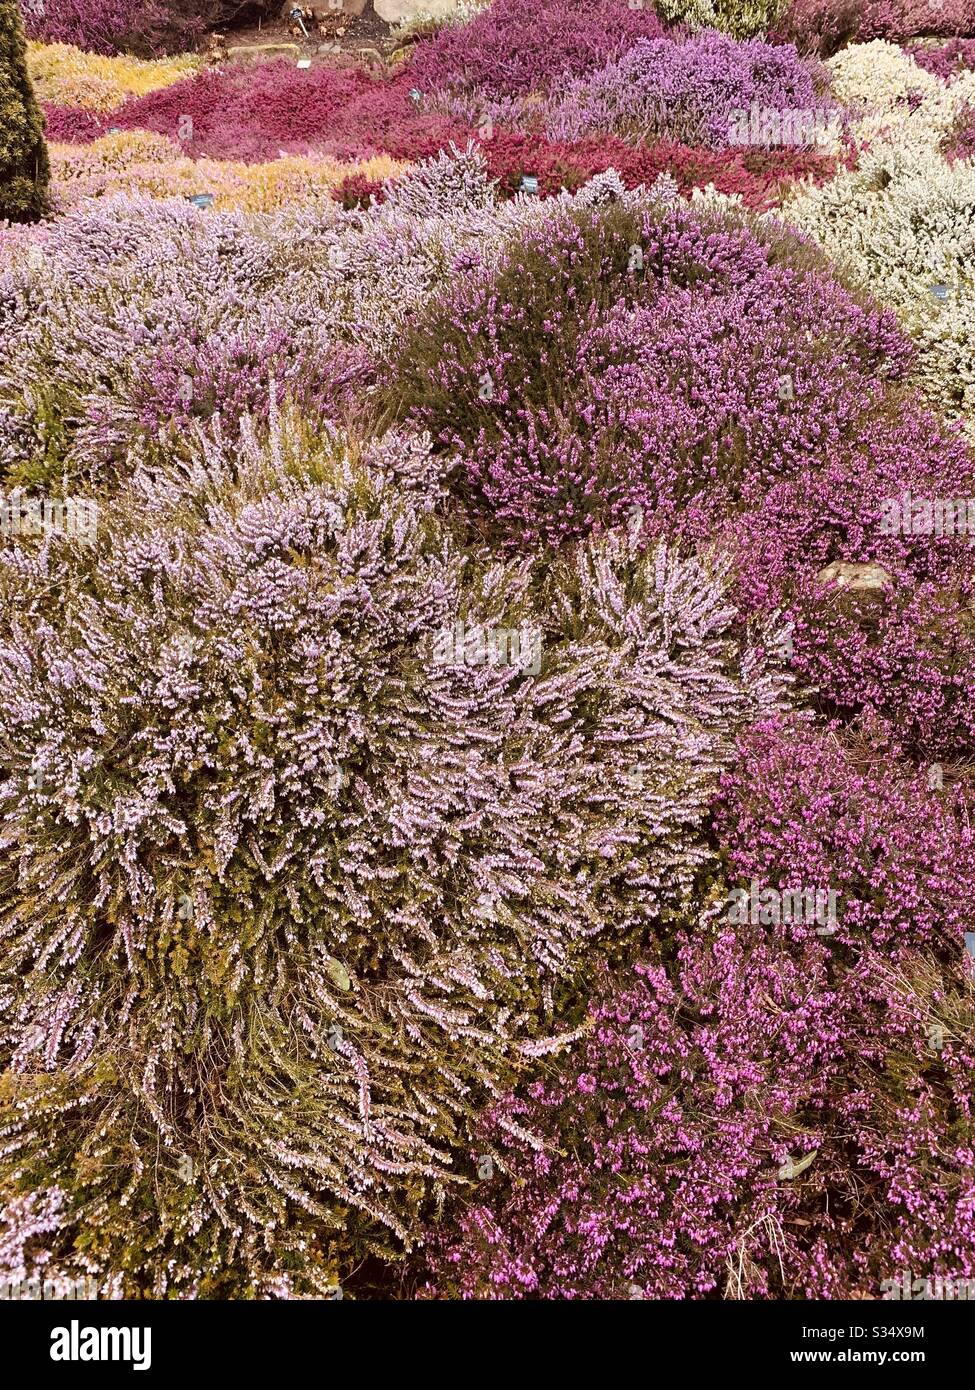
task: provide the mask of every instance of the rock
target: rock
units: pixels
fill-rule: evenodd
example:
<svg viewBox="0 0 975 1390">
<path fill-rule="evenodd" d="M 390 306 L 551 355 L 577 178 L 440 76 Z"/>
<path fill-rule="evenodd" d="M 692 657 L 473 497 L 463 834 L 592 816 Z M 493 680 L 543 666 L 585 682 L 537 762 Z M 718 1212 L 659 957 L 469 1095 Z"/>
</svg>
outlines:
<svg viewBox="0 0 975 1390">
<path fill-rule="evenodd" d="M 254 61 L 269 55 L 290 55 L 298 54 L 300 50 L 297 44 L 279 42 L 254 45 L 246 45 L 231 47 L 228 52 L 229 58 L 233 59 Z"/>
<path fill-rule="evenodd" d="M 890 586 L 893 581 L 889 573 L 881 565 L 870 563 L 833 562 L 818 573 L 816 577 L 817 583 L 822 586 L 833 585 L 853 591 L 881 591 Z"/>
<path fill-rule="evenodd" d="M 439 18 L 448 16 L 458 9 L 458 0 L 374 0 L 374 8 L 379 18 L 390 24 L 400 24 L 421 16 Z"/>
</svg>

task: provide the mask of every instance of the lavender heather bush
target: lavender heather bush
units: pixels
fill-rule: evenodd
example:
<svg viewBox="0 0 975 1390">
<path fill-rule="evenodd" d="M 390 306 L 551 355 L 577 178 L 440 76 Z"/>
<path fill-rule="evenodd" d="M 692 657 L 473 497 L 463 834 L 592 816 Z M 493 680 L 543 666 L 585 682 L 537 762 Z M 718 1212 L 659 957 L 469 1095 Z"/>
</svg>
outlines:
<svg viewBox="0 0 975 1390">
<path fill-rule="evenodd" d="M 961 72 L 975 70 L 975 38 L 964 39 L 954 38 L 941 46 L 933 47 L 923 44 L 910 45 L 906 46 L 907 53 L 918 65 L 946 81 Z"/>
<path fill-rule="evenodd" d="M 773 33 L 795 41 L 804 51 L 812 51 L 828 57 L 847 45 L 883 38 L 899 43 L 917 36 L 971 36 L 975 26 L 975 3 L 971 0 L 789 0 L 780 9 L 773 27 Z"/>
<path fill-rule="evenodd" d="M 931 759 L 968 757 L 975 746 L 975 649 L 971 613 L 975 595 L 975 560 L 967 531 L 967 498 L 975 495 L 975 467 L 970 450 L 956 429 L 946 429 L 931 415 L 907 407 L 876 421 L 855 448 L 849 441 L 829 450 L 827 464 L 810 464 L 770 488 L 755 508 L 727 523 L 719 542 L 736 554 L 737 599 L 745 613 L 784 613 L 791 629 L 794 667 L 800 678 L 815 686 L 821 707 L 848 718 L 869 709 L 894 722 L 901 740 L 914 755 Z M 954 529 L 955 499 L 962 499 L 963 528 Z M 942 525 L 943 508 L 951 520 Z"/>
<path fill-rule="evenodd" d="M 964 782 L 955 782 L 942 768 L 906 763 L 895 730 L 875 719 L 858 723 L 844 742 L 837 728 L 774 723 L 751 730 L 741 739 L 736 767 L 725 775 L 714 823 L 734 882 L 757 878 L 775 888 L 792 884 L 830 885 L 841 895 L 836 945 L 850 951 L 868 942 L 894 964 L 923 952 L 946 963 L 960 960 L 975 890 L 975 830 Z"/>
<path fill-rule="evenodd" d="M 46 228 L 32 252 L 11 237 L 0 239 L 0 472 L 11 483 L 58 486 L 65 475 L 114 486 L 126 454 L 141 458 L 148 431 L 182 417 L 173 400 L 180 381 L 225 342 L 262 342 L 271 331 L 288 344 L 278 378 L 305 402 L 333 402 L 335 366 L 350 350 L 364 365 L 395 341 L 407 312 L 439 290 L 477 246 L 483 254 L 560 206 L 582 205 L 610 196 L 602 174 L 576 194 L 546 201 L 497 202 L 480 152 L 471 150 L 435 157 L 390 187 L 381 206 L 346 212 L 335 206 L 290 209 L 274 216 L 202 212 L 185 202 L 116 196 L 79 208 Z M 623 192 L 619 181 L 609 177 L 614 198 Z M 246 403 L 259 405 L 249 384 Z M 159 373 L 172 378 L 152 387 Z"/>
<path fill-rule="evenodd" d="M 793 1257 L 798 1283 L 816 1297 L 879 1296 L 882 1281 L 906 1266 L 920 1275 L 970 1278 L 975 1270 L 975 1172 L 972 1028 L 975 1017 L 975 977 L 964 941 L 975 883 L 971 786 L 965 767 L 905 764 L 901 740 L 882 721 L 864 720 L 847 733 L 772 721 L 744 735 L 735 769 L 725 777 L 714 824 L 734 882 L 755 875 L 766 884 L 829 884 L 839 893 L 838 924 L 829 952 L 832 982 L 837 992 L 836 1035 L 843 1048 L 840 1071 L 822 1090 L 819 1121 L 823 1143 L 791 1206 L 807 1222 Z M 781 926 L 776 934 L 802 940 L 802 928 Z"/>
<path fill-rule="evenodd" d="M 119 482 L 118 465 L 145 454 L 145 444 L 217 414 L 229 428 L 243 412 L 266 413 L 268 371 L 274 372 L 278 395 L 288 394 L 312 414 L 337 419 L 368 384 L 371 364 L 360 285 L 343 293 L 348 255 L 331 226 L 339 208 L 307 214 L 317 233 L 314 257 L 296 249 L 295 219 L 204 213 L 184 202 L 119 198 L 89 205 L 55 223 L 33 268 L 25 258 L 0 281 L 0 471 L 6 470 L 9 483 L 51 486 L 67 475 L 101 486 Z M 360 281 L 377 272 L 382 246 L 360 266 Z M 352 216 L 346 216 L 344 242 L 350 243 Z"/>
<path fill-rule="evenodd" d="M 502 1093 L 529 1059 L 557 1049 L 579 1019 L 574 1002 L 594 946 L 612 958 L 680 914 L 712 856 L 701 823 L 739 730 L 783 703 L 783 680 L 729 634 L 723 576 L 660 549 L 637 554 L 625 533 L 595 543 L 537 583 L 531 563 L 462 552 L 434 514 L 442 489 L 425 442 L 393 436 L 364 450 L 328 432 L 317 442 L 271 407 L 268 445 L 247 424 L 240 442 L 202 435 L 188 462 L 139 474 L 106 513 L 96 546 L 23 539 L 2 552 L 0 863 L 0 1064 L 6 1072 L 0 1190 L 8 1201 L 56 1184 L 66 1195 L 49 1257 L 155 1295 L 322 1293 L 341 1254 L 409 1246 L 449 1187 L 472 1179 L 464 1149 L 477 1108 Z M 466 633 L 525 632 L 521 656 L 473 664 L 440 648 L 461 622 Z"/>
<path fill-rule="evenodd" d="M 194 422 L 219 419 L 226 433 L 234 430 L 245 415 L 266 423 L 269 403 L 269 378 L 278 405 L 287 397 L 312 419 L 337 421 L 352 416 L 371 376 L 368 354 L 339 345 L 310 361 L 307 351 L 296 348 L 288 332 L 273 329 L 261 335 L 219 332 L 201 342 L 194 333 L 184 345 L 165 345 L 144 369 L 131 372 L 131 421 L 119 410 L 116 402 L 94 402 L 88 407 L 89 437 L 109 458 L 141 433 L 154 437 L 180 435 Z"/>
<path fill-rule="evenodd" d="M 695 29 L 708 25 L 712 25 L 739 38 L 745 38 L 768 31 L 782 8 L 782 0 L 656 0 L 656 9 L 666 21 L 685 24 Z"/>
<path fill-rule="evenodd" d="M 490 1113 L 479 1142 L 497 1156 L 498 1175 L 457 1218 L 457 1228 L 431 1240 L 433 1288 L 439 1297 L 601 1299 L 700 1297 L 719 1291 L 737 1242 L 737 1208 L 774 1209 L 774 1159 L 785 1147 L 772 1129 L 797 1111 L 814 1090 L 826 1054 L 817 1025 L 825 1001 L 804 1005 L 810 986 L 805 969 L 776 970 L 776 954 L 767 947 L 746 963 L 730 929 L 718 941 L 686 947 L 685 960 L 673 976 L 659 963 L 639 963 L 620 981 L 603 978 L 593 1001 L 589 1034 L 562 1065 L 533 1081 Z M 753 1262 L 768 1234 L 760 1230 L 748 1243 Z"/>
<path fill-rule="evenodd" d="M 754 104 L 764 112 L 800 111 L 808 115 L 810 126 L 825 131 L 835 107 L 828 97 L 825 70 L 800 58 L 793 45 L 774 46 L 758 39 L 740 43 L 711 29 L 687 39 L 658 38 L 641 41 L 599 71 L 570 82 L 545 108 L 545 131 L 551 139 L 574 140 L 595 133 L 613 133 L 638 142 L 668 139 L 720 149 L 737 139 L 735 126 Z"/>
</svg>

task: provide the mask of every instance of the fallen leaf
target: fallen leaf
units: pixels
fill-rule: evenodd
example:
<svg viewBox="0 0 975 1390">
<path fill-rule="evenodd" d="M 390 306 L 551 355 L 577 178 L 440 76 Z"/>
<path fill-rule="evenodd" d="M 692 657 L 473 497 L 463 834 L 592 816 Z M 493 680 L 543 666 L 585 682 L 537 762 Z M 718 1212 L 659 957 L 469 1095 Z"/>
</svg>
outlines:
<svg viewBox="0 0 975 1390">
<path fill-rule="evenodd" d="M 778 1169 L 778 1179 L 789 1179 L 797 1177 L 811 1165 L 818 1153 L 818 1149 L 812 1151 L 798 1160 L 789 1160 Z"/>
</svg>

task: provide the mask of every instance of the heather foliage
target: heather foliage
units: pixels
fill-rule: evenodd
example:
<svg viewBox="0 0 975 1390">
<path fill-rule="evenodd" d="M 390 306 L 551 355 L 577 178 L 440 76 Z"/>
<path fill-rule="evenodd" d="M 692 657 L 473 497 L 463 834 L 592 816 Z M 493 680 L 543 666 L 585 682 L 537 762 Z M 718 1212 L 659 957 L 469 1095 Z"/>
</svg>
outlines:
<svg viewBox="0 0 975 1390">
<path fill-rule="evenodd" d="M 735 547 L 739 600 L 746 612 L 784 612 L 790 624 L 795 669 L 815 688 L 820 707 L 849 716 L 872 708 L 894 721 L 911 752 L 924 757 L 967 757 L 975 745 L 975 639 L 970 615 L 975 596 L 975 574 L 965 499 L 975 496 L 975 465 L 970 451 L 955 432 L 944 432 L 932 416 L 909 409 L 878 411 L 862 418 L 863 440 L 840 440 L 829 453 L 829 465 L 808 464 L 795 477 L 775 484 L 753 508 L 726 526 L 724 544 Z M 961 526 L 955 525 L 954 499 L 961 499 Z M 947 508 L 948 525 L 936 517 L 935 507 Z"/>
<path fill-rule="evenodd" d="M 230 17 L 240 7 L 232 0 L 55 0 L 49 0 L 48 5 L 24 4 L 29 37 L 50 43 L 71 45 L 101 55 L 132 54 L 142 58 L 151 58 L 163 53 L 180 53 L 197 42 L 209 27 Z M 272 10 L 275 6 L 255 0 L 250 10 Z"/>
<path fill-rule="evenodd" d="M 78 107 L 104 113 L 116 109 L 131 95 L 140 95 L 180 81 L 193 74 L 200 65 L 200 60 L 190 55 L 146 62 L 123 57 L 107 57 L 85 52 L 71 45 L 30 43 L 28 47 L 28 69 L 38 100 L 64 107 Z"/>
<path fill-rule="evenodd" d="M 899 720 L 910 746 L 954 754 L 975 746 L 975 652 L 968 615 L 975 579 L 964 518 L 959 533 L 934 527 L 930 499 L 966 499 L 975 493 L 975 465 L 960 436 L 921 411 L 912 390 L 916 357 L 891 316 L 837 285 L 820 258 L 786 234 L 727 213 L 692 214 L 676 204 L 623 199 L 607 209 L 563 210 L 519 237 L 417 313 L 392 360 L 387 392 L 393 416 L 423 428 L 456 466 L 451 475 L 452 490 L 481 533 L 511 548 L 554 546 L 631 519 L 646 538 L 679 536 L 697 544 L 718 544 L 733 557 L 743 611 L 785 614 L 792 627 L 794 662 L 824 709 L 852 714 L 871 706 Z M 928 501 L 928 525 L 886 525 L 890 505 L 906 493 Z M 829 570 L 834 565 L 866 567 L 876 580 L 866 591 L 845 591 Z"/>
<path fill-rule="evenodd" d="M 656 0 L 656 9 L 668 22 L 685 24 L 694 29 L 713 26 L 738 38 L 748 38 L 770 29 L 782 8 L 782 0 Z"/>
<path fill-rule="evenodd" d="M 368 375 L 368 345 L 342 357 L 342 339 L 351 342 L 356 305 L 342 294 L 343 271 L 337 263 L 342 239 L 327 230 L 341 214 L 335 205 L 305 214 L 318 233 L 314 275 L 295 252 L 295 225 L 289 215 L 263 231 L 241 214 L 205 214 L 187 203 L 107 198 L 81 206 L 74 216 L 60 219 L 43 245 L 37 269 L 25 264 L 10 280 L 0 311 L 4 326 L 1 372 L 0 455 L 12 481 L 52 484 L 66 475 L 102 483 L 119 482 L 115 465 L 156 438 L 161 428 L 178 431 L 188 421 L 221 413 L 228 428 L 235 428 L 241 407 L 261 408 L 270 364 L 279 369 L 276 388 L 320 409 L 340 402 L 332 387 Z M 377 298 L 383 247 L 379 246 L 373 271 Z M 372 266 L 368 258 L 359 270 L 365 281 Z"/>
<path fill-rule="evenodd" d="M 822 941 L 784 942 L 761 929 L 719 926 L 689 934 L 671 967 L 641 963 L 626 977 L 599 981 L 587 1039 L 563 1062 L 489 1112 L 479 1142 L 502 1171 L 459 1211 L 453 1229 L 430 1231 L 430 1291 L 440 1297 L 515 1298 L 875 1298 L 896 1267 L 969 1278 L 975 1266 L 972 1052 L 969 1038 L 975 1012 L 971 979 L 960 964 L 939 967 L 923 956 L 895 971 L 882 955 L 865 949 L 856 967 L 837 964 Z"/>
<path fill-rule="evenodd" d="M 318 443 L 272 414 L 270 444 L 203 439 L 185 466 L 138 476 L 90 553 L 56 539 L 5 555 L 0 577 L 6 620 L 0 647 L 4 831 L 1 843 L 5 1187 L 17 1196 L 54 1183 L 66 1194 L 53 1255 L 158 1294 L 324 1290 L 337 1249 L 409 1244 L 447 1186 L 471 1179 L 461 1152 L 475 1110 L 572 1026 L 587 943 L 612 956 L 681 910 L 711 853 L 700 831 L 710 797 L 743 725 L 782 704 L 782 681 L 734 639 L 722 577 L 662 549 L 637 556 L 626 536 L 608 537 L 534 583 L 531 566 L 460 551 L 433 514 L 441 491 L 424 442 L 395 436 L 363 451 L 329 433 Z M 519 657 L 473 663 L 441 648 L 460 623 L 469 633 L 524 632 Z"/>
<path fill-rule="evenodd" d="M 217 211 L 273 212 L 299 203 L 309 209 L 329 202 L 349 178 L 361 178 L 378 191 L 386 180 L 394 178 L 410 166 L 383 155 L 348 164 L 326 156 L 284 156 L 263 164 L 188 158 L 184 147 L 166 137 L 148 131 L 118 131 L 81 146 L 53 144 L 49 150 L 51 162 L 51 199 L 58 211 L 65 212 L 92 198 L 121 193 L 165 199 L 180 195 L 187 199 L 210 195 Z"/>
<path fill-rule="evenodd" d="M 284 160 L 270 166 L 224 166 L 211 189 L 220 203 L 276 207 L 292 179 L 321 179 L 321 203 L 311 191 L 304 206 L 281 209 L 273 219 L 198 209 L 185 202 L 114 196 L 83 202 L 55 223 L 31 255 L 14 255 L 0 289 L 0 466 L 12 481 L 54 481 L 67 474 L 110 481 L 129 450 L 143 447 L 149 425 L 141 406 L 161 352 L 172 368 L 193 376 L 197 356 L 211 339 L 262 342 L 270 329 L 291 344 L 288 383 L 313 399 L 336 343 L 369 355 L 386 351 L 402 328 L 405 316 L 448 284 L 455 264 L 490 255 L 492 247 L 563 209 L 624 193 L 619 178 L 601 175 L 572 197 L 500 202 L 481 153 L 473 149 L 457 156 L 440 155 L 388 185 L 382 205 L 343 212 L 329 197 L 352 172 L 383 176 L 382 161 L 355 166 Z M 66 204 L 76 203 L 86 189 L 109 193 L 129 157 L 151 188 L 152 170 L 164 169 L 169 147 L 155 136 L 120 134 L 102 139 L 73 164 L 79 187 L 67 177 L 60 150 L 55 150 L 56 194 Z M 187 193 L 205 190 L 208 183 L 186 163 Z"/>
<path fill-rule="evenodd" d="M 748 882 L 753 876 L 774 887 L 796 884 L 827 884 L 838 891 L 840 906 L 834 946 L 853 953 L 868 943 L 897 965 L 925 951 L 947 963 L 960 961 L 975 883 L 972 822 L 964 785 L 902 762 L 902 748 L 889 726 L 877 722 L 856 730 L 856 736 L 845 743 L 833 729 L 814 730 L 799 724 L 756 728 L 744 737 L 735 769 L 726 776 L 714 820 L 733 882 Z"/>
<path fill-rule="evenodd" d="M 423 92 L 445 87 L 462 89 L 474 85 L 488 98 L 523 96 L 536 89 L 548 90 L 566 78 L 593 71 L 620 54 L 640 38 L 657 36 L 662 28 L 650 5 L 633 8 L 607 0 L 497 0 L 465 26 L 446 28 L 433 39 L 418 46 L 410 70 L 414 84 Z"/>
<path fill-rule="evenodd" d="M 975 70 L 975 38 L 966 39 L 954 38 L 945 44 L 937 47 L 921 44 L 909 46 L 907 52 L 919 66 L 945 80 L 961 72 Z"/>
<path fill-rule="evenodd" d="M 896 751 L 874 732 L 855 750 L 806 726 L 768 724 L 744 736 L 738 769 L 725 780 L 715 825 L 728 857 L 728 884 L 757 879 L 764 885 L 831 884 L 839 890 L 839 929 L 829 941 L 806 924 L 776 924 L 771 917 L 731 927 L 718 883 L 712 908 L 624 979 L 608 974 L 598 979 L 586 1038 L 487 1115 L 479 1142 L 494 1153 L 502 1173 L 457 1213 L 459 1231 L 431 1232 L 431 1265 L 437 1294 L 500 1298 L 755 1297 L 879 1297 L 881 1282 L 901 1260 L 912 1268 L 967 1276 L 974 1267 L 971 1035 L 975 995 L 960 943 L 972 894 L 971 832 L 961 799 L 928 791 L 910 771 L 896 767 Z"/>
<path fill-rule="evenodd" d="M 718 149 L 729 144 L 741 112 L 756 105 L 767 111 L 798 110 L 827 118 L 832 106 L 820 94 L 825 84 L 824 75 L 799 58 L 793 46 L 773 46 L 755 39 L 741 44 L 715 31 L 709 31 L 682 41 L 665 38 L 642 41 L 595 74 L 574 80 L 547 108 L 545 118 L 549 136 L 568 140 L 596 132 L 613 132 L 637 141 L 665 138 Z"/>
<path fill-rule="evenodd" d="M 550 1071 L 489 1115 L 481 1142 L 494 1146 L 502 1172 L 486 1193 L 459 1214 L 460 1238 L 446 1236 L 433 1259 L 438 1296 L 575 1298 L 694 1297 L 719 1290 L 735 1245 L 738 1210 L 774 1208 L 774 1151 L 784 1152 L 786 1127 L 773 1132 L 806 1102 L 824 1060 L 815 1005 L 803 1007 L 810 981 L 794 964 L 778 971 L 775 951 L 759 946 L 748 960 L 734 933 L 728 931 L 713 944 L 690 946 L 674 974 L 653 961 L 637 964 L 625 983 L 599 979 L 588 1035 L 558 1071 Z M 762 1229 L 747 1244 L 752 1263 L 767 1263 L 769 1235 Z M 533 1145 L 511 1130 L 515 1127 L 539 1137 Z M 754 1292 L 769 1292 L 761 1271 Z M 773 991 L 769 1005 L 761 1001 L 765 989 Z M 773 1027 L 780 1010 L 784 1026 Z"/>
<path fill-rule="evenodd" d="M 975 1278 L 973 750 L 975 746 L 975 393 L 971 365 L 974 67 L 969 2 L 769 0 L 507 0 L 404 27 L 390 62 L 163 59 L 227 6 L 188 0 L 141 5 L 136 59 L 130 0 L 69 0 L 26 56 L 54 145 L 46 218 L 0 228 L 0 1279 L 88 1277 L 105 1297 L 348 1297 L 420 1288 L 421 1296 L 511 1298 L 875 1298 L 895 1272 Z M 86 539 L 64 525 L 80 495 L 99 510 Z M 41 132 L 17 38 L 17 103 Z"/>
<path fill-rule="evenodd" d="M 890 381 L 904 377 L 912 354 L 891 320 L 840 291 L 819 260 L 780 235 L 761 236 L 739 217 L 693 213 L 663 199 L 623 199 L 607 209 L 562 211 L 511 242 L 500 264 L 487 260 L 419 314 L 394 359 L 390 389 L 395 412 L 429 429 L 436 443 L 460 457 L 457 484 L 491 530 L 514 544 L 554 543 L 621 520 L 637 504 L 652 512 L 654 531 L 677 527 L 700 537 L 717 504 L 725 511 L 746 496 L 817 457 L 827 435 L 859 430 L 865 412 Z M 832 357 L 830 381 L 819 385 L 823 363 Z"/>
<path fill-rule="evenodd" d="M 902 42 L 918 35 L 947 37 L 956 35 L 971 36 L 975 28 L 975 3 L 971 0 L 791 0 L 781 8 L 774 27 L 775 32 L 796 42 L 800 47 L 829 56 L 848 44 L 853 46 L 880 39 Z"/>
<path fill-rule="evenodd" d="M 929 399 L 947 415 L 965 421 L 970 432 L 975 412 L 975 369 L 973 365 L 975 310 L 972 294 L 972 268 L 975 263 L 975 169 L 969 160 L 950 163 L 935 151 L 881 144 L 862 157 L 857 168 L 840 173 L 829 185 L 817 189 L 807 188 L 785 201 L 784 216 L 802 231 L 813 236 L 830 255 L 845 262 L 880 302 L 893 307 L 918 349 L 918 377 Z"/>
</svg>

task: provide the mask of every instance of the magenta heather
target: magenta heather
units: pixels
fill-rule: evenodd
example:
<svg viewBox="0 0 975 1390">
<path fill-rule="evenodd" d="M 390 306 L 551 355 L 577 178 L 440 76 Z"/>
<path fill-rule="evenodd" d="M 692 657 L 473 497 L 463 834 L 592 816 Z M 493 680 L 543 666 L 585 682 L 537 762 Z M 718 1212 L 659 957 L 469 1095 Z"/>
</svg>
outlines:
<svg viewBox="0 0 975 1390">
<path fill-rule="evenodd" d="M 443 29 L 435 38 L 419 45 L 411 65 L 412 83 L 425 93 L 443 87 L 476 87 L 489 97 L 521 96 L 538 89 L 547 90 L 562 79 L 592 71 L 623 52 L 639 38 L 659 35 L 663 30 L 650 5 L 633 8 L 611 0 L 507 0 L 498 0 L 466 25 Z"/>
</svg>

